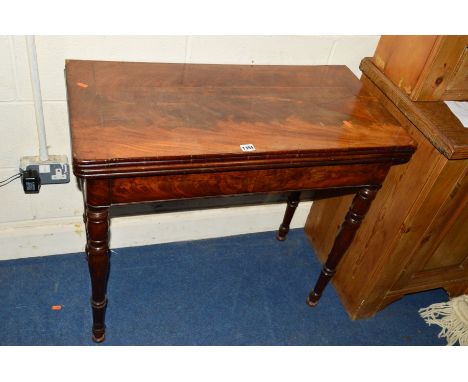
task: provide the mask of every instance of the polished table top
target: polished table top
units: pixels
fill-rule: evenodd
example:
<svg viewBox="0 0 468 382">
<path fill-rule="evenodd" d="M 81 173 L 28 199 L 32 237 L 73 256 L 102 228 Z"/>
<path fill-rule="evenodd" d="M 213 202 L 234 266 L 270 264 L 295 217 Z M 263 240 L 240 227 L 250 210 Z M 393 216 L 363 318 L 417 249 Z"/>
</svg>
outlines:
<svg viewBox="0 0 468 382">
<path fill-rule="evenodd" d="M 318 157 L 330 160 L 338 158 L 377 153 L 405 157 L 414 149 L 411 138 L 404 130 L 345 66 L 265 66 L 110 62 L 69 60 L 66 65 L 66 73 L 75 174 L 82 177 L 110 174 L 109 168 L 113 169 L 113 175 L 136 171 L 134 165 L 157 164 L 188 169 L 229 162 L 242 169 L 242 163 L 266 160 L 286 164 Z M 242 151 L 240 145 L 253 144 L 255 151 Z"/>
</svg>

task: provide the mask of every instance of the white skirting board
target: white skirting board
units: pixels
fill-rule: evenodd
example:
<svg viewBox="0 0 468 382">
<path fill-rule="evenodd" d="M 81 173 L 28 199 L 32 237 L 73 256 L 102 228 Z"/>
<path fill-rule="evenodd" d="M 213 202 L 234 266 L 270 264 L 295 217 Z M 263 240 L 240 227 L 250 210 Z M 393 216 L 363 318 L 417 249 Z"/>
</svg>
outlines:
<svg viewBox="0 0 468 382">
<path fill-rule="evenodd" d="M 111 222 L 111 248 L 117 248 L 220 237 L 259 232 L 273 231 L 279 228 L 287 203 L 189 211 L 185 212 L 161 213 L 148 215 L 113 218 Z M 86 239 L 85 229 L 81 218 L 76 217 L 0 224 L 0 260 L 24 258 L 70 253 L 83 252 Z M 291 224 L 291 228 L 299 228 L 304 226 L 312 202 L 302 202 L 297 209 Z"/>
</svg>

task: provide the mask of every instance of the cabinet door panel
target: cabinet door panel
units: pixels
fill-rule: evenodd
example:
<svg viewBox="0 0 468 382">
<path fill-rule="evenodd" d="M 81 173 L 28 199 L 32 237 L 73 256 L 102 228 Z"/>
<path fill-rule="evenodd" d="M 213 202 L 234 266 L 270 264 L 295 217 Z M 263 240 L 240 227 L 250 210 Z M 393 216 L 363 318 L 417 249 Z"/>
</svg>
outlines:
<svg viewBox="0 0 468 382">
<path fill-rule="evenodd" d="M 423 270 L 431 270 L 439 268 L 462 266 L 467 260 L 468 256 L 468 177 L 465 172 L 463 179 L 455 186 L 451 193 L 452 200 L 450 201 L 436 218 L 440 218 L 441 232 L 441 236 L 440 241 L 435 250 L 424 265 Z"/>
<path fill-rule="evenodd" d="M 454 74 L 452 78 L 449 82 L 443 96 L 444 99 L 459 100 L 463 101 L 468 99 L 468 47 L 465 47 L 464 51 L 456 68 Z"/>
<path fill-rule="evenodd" d="M 412 253 L 407 255 L 413 258 L 394 287 L 391 291 L 411 289 L 417 285 L 425 285 L 429 286 L 434 283 L 441 283 L 452 280 L 468 278 L 468 270 L 467 266 L 468 252 L 468 167 L 466 161 L 450 161 L 434 186 L 431 193 L 425 201 L 423 210 L 413 220 L 417 221 L 427 219 L 425 211 L 433 210 L 433 215 L 424 233 L 420 238 Z M 446 190 L 444 200 L 438 199 L 438 191 Z"/>
</svg>

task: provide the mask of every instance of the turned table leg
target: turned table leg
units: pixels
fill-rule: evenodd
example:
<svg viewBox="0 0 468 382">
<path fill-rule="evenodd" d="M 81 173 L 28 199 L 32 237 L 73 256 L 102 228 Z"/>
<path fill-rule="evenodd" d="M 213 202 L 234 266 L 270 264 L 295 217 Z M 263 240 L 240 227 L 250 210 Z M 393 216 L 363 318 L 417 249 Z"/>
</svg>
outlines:
<svg viewBox="0 0 468 382">
<path fill-rule="evenodd" d="M 287 233 L 288 233 L 290 228 L 290 224 L 296 209 L 298 205 L 300 196 L 300 192 L 296 191 L 297 192 L 291 192 L 288 197 L 287 206 L 284 216 L 283 221 L 280 226 L 276 236 L 277 240 L 282 241 L 286 240 Z"/>
<path fill-rule="evenodd" d="M 321 273 L 315 286 L 308 296 L 307 303 L 311 307 L 315 306 L 318 302 L 324 289 L 334 274 L 339 262 L 350 245 L 361 223 L 369 209 L 372 202 L 380 186 L 364 187 L 359 190 L 354 198 L 350 208 L 341 227 L 339 232 L 336 237 L 333 246 L 323 267 Z"/>
<path fill-rule="evenodd" d="M 91 304 L 93 316 L 92 339 L 96 342 L 102 342 L 105 338 L 105 312 L 107 303 L 106 292 L 106 288 L 109 265 L 109 207 L 94 207 L 86 204 L 86 222 L 87 240 L 86 251 L 92 287 L 92 291 Z"/>
</svg>

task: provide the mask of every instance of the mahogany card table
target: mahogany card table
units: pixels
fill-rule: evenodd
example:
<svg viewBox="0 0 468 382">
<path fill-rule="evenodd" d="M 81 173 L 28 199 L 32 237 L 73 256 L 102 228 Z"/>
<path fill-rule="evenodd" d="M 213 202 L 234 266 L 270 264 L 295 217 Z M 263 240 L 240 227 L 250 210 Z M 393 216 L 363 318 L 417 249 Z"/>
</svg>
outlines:
<svg viewBox="0 0 468 382">
<path fill-rule="evenodd" d="M 412 139 L 379 102 L 345 66 L 266 66 L 113 62 L 70 60 L 65 63 L 74 175 L 78 178 L 84 197 L 87 239 L 86 248 L 92 291 L 91 303 L 93 315 L 92 339 L 101 343 L 105 337 L 106 288 L 109 266 L 109 209 L 111 205 L 256 193 L 285 192 L 289 195 L 285 214 L 277 234 L 279 240 L 285 239 L 302 190 L 348 189 L 356 194 L 314 288 L 306 299 L 309 306 L 315 306 L 356 232 L 392 165 L 407 162 L 415 149 Z"/>
</svg>

